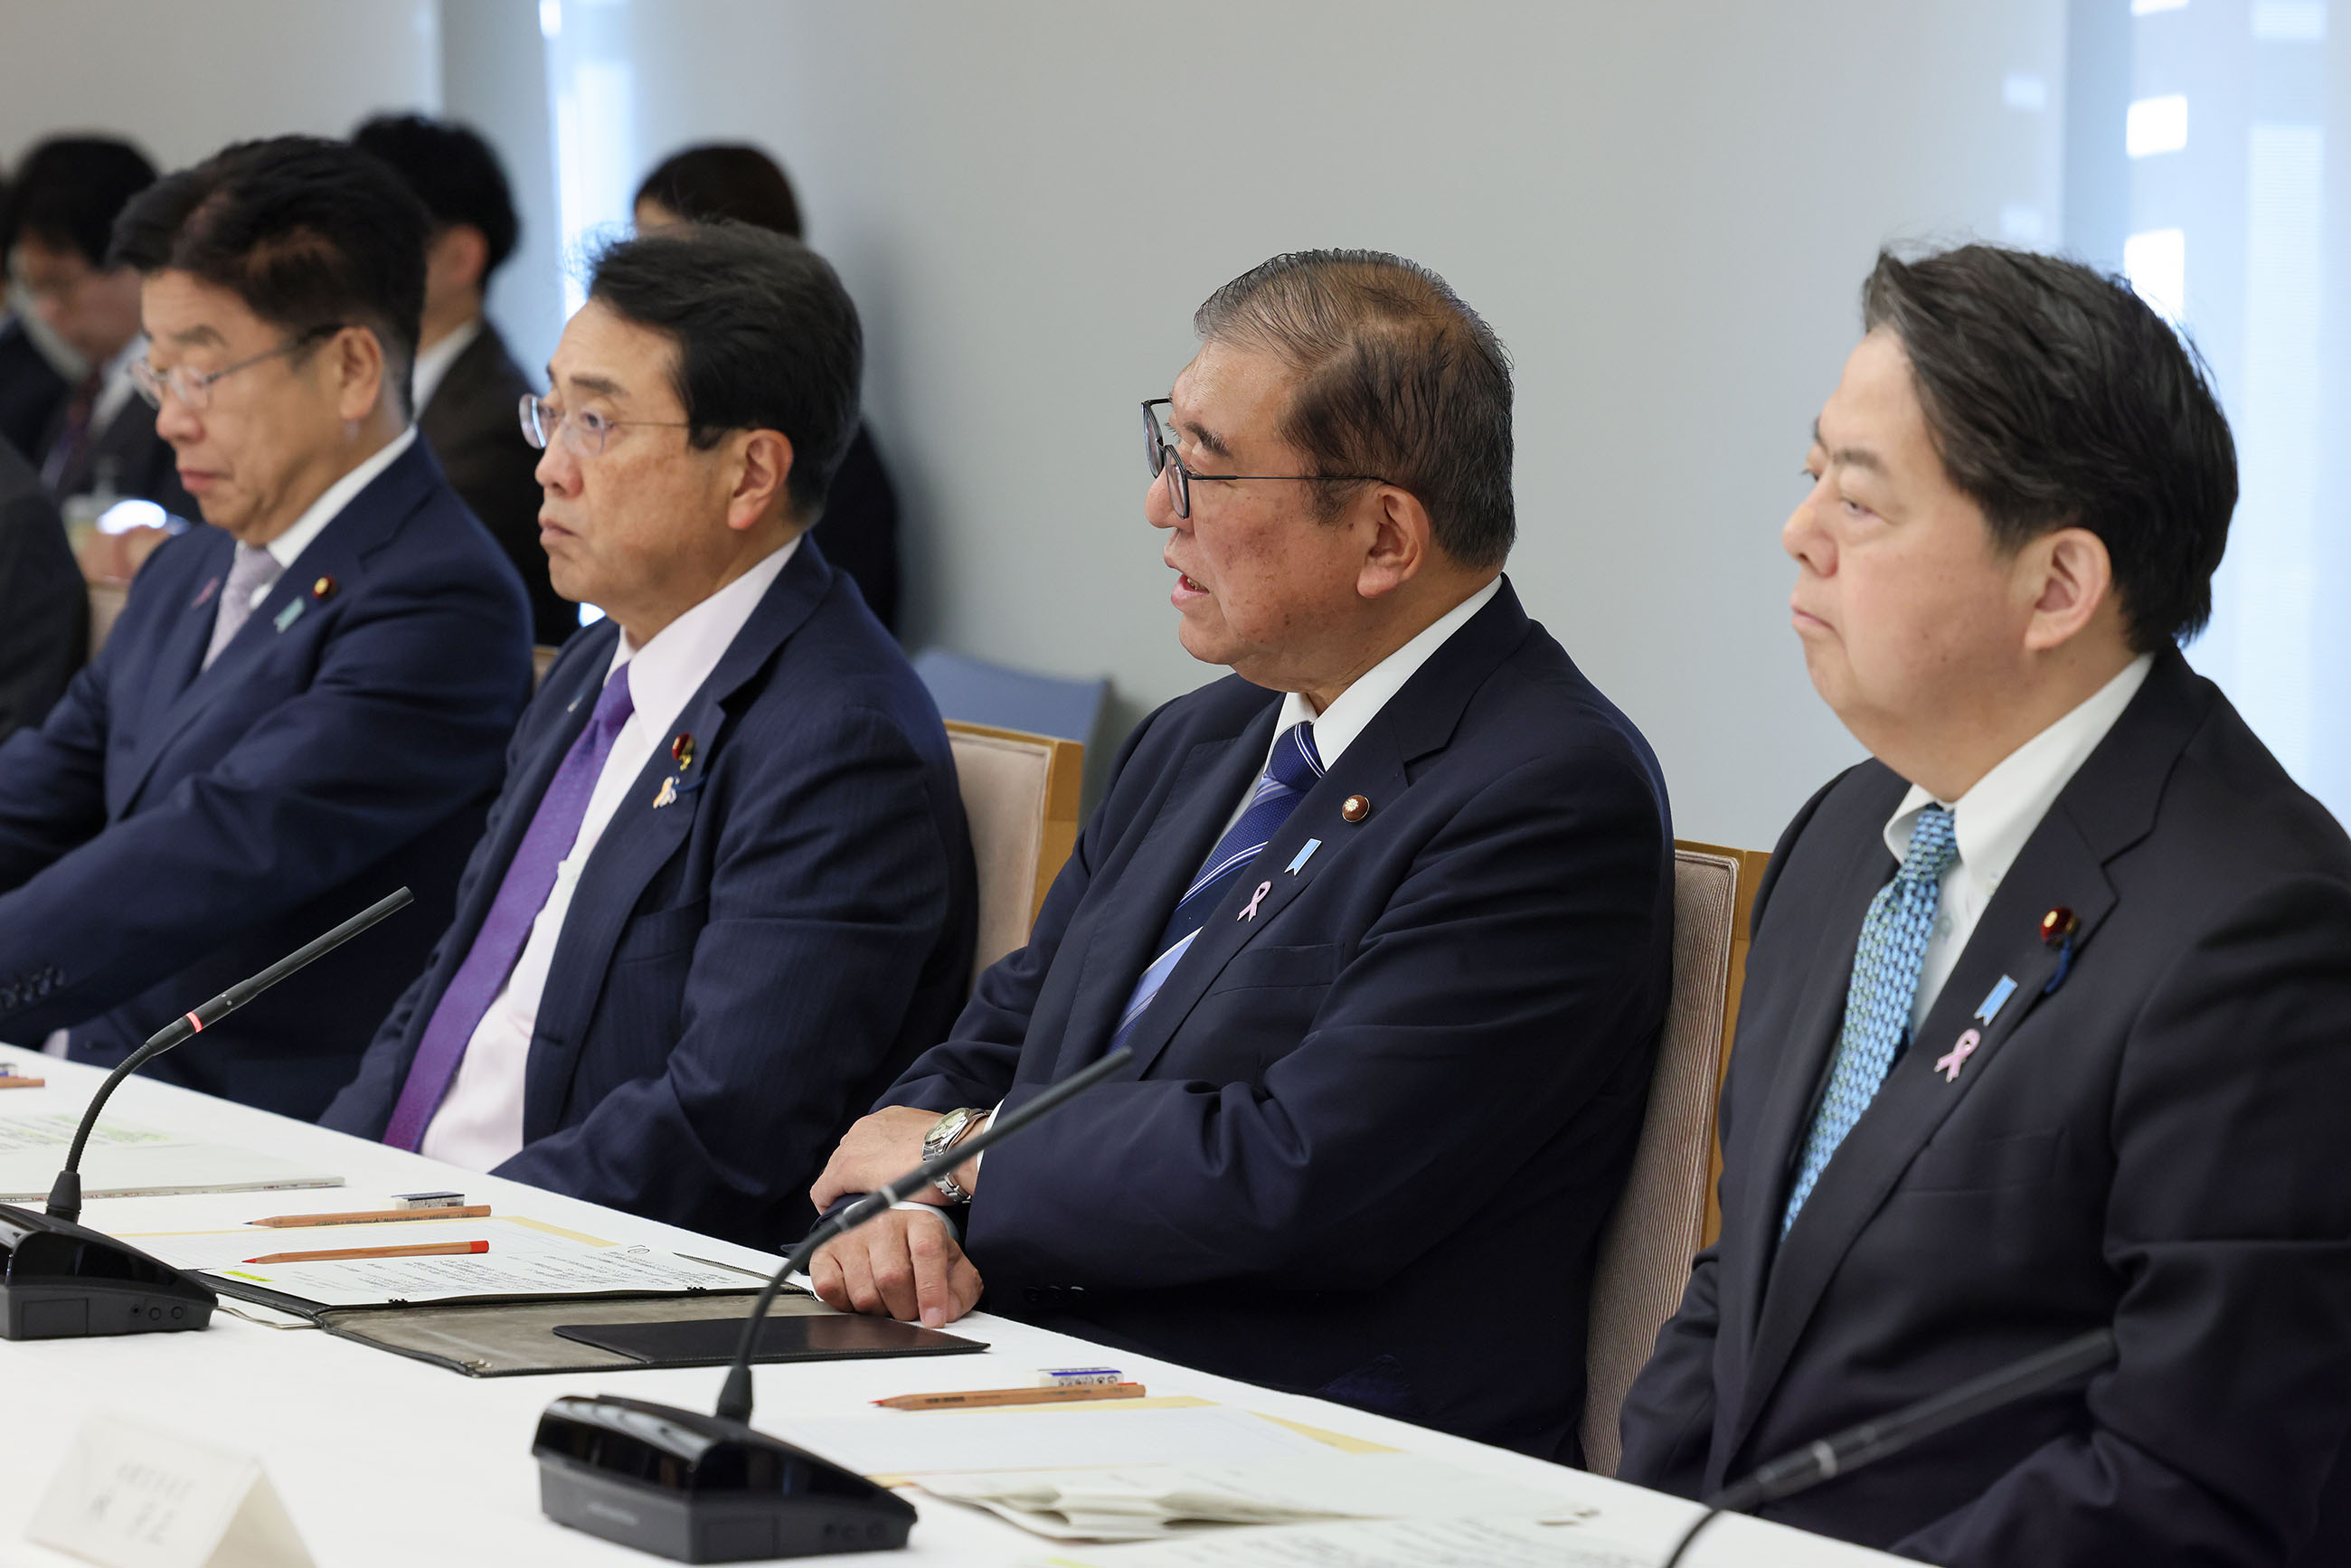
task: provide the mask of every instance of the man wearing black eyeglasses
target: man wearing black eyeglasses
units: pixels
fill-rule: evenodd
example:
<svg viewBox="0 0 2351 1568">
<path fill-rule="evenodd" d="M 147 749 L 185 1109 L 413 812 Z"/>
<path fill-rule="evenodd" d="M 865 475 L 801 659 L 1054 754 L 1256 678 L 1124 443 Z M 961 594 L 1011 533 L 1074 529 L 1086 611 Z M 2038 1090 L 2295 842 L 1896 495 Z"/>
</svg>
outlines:
<svg viewBox="0 0 2351 1568">
<path fill-rule="evenodd" d="M 1024 948 L 987 970 L 947 1040 L 915 1062 L 841 1145 L 812 1195 L 820 1207 L 875 1186 L 1119 1044 L 1135 1053 L 1129 1071 L 942 1181 L 936 1209 L 964 1216 L 961 1240 L 926 1213 L 893 1213 L 820 1253 L 813 1283 L 835 1305 L 940 1323 L 976 1303 L 1226 1375 L 1322 1396 L 1552 1458 L 1578 1458 L 1586 1308 L 1597 1241 L 1631 1159 L 1666 1003 L 1671 942 L 1671 833 L 1663 783 L 1648 746 L 1524 611 L 1500 570 L 1513 536 L 1510 368 L 1495 334 L 1430 271 L 1376 252 L 1279 256 L 1218 291 L 1195 318 L 1205 344 L 1167 396 L 1145 403 L 1146 519 L 1162 533 L 1183 646 L 1234 674 L 1158 709 L 1136 732 Z"/>
<path fill-rule="evenodd" d="M 205 522 L 162 544 L 140 572 L 108 643 L 41 725 L 0 744 L 0 1036 L 111 1065 L 163 1023 L 404 883 L 423 907 L 306 969 L 152 1071 L 204 1091 L 308 1118 L 350 1078 L 376 1021 L 420 965 L 452 905 L 464 857 L 498 782 L 504 744 L 530 687 L 527 608 L 514 570 L 452 492 L 411 426 L 407 390 L 423 298 L 424 217 L 388 170 L 340 143 L 293 138 L 234 147 L 133 198 L 116 225 L 109 263 L 138 272 L 147 351 L 131 371 Z"/>
</svg>

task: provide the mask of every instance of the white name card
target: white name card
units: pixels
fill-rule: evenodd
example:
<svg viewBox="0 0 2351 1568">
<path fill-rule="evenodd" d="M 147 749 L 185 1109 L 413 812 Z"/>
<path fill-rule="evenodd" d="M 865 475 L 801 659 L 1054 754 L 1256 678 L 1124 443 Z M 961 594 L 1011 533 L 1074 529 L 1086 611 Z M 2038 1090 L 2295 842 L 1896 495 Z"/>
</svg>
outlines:
<svg viewBox="0 0 2351 1568">
<path fill-rule="evenodd" d="M 125 1417 L 99 1415 L 84 1424 L 26 1531 L 29 1540 L 110 1568 L 313 1568 L 313 1562 L 256 1458 Z"/>
</svg>

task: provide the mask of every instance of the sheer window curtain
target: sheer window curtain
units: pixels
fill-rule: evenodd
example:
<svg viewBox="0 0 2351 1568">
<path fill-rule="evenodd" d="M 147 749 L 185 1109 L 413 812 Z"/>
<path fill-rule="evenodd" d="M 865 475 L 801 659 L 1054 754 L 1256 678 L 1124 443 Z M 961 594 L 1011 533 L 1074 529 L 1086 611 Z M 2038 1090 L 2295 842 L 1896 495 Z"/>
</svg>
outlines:
<svg viewBox="0 0 2351 1568">
<path fill-rule="evenodd" d="M 2341 818 L 2351 819 L 2351 625 L 2342 609 L 2351 575 L 2345 502 L 2351 497 L 2351 173 L 2339 149 L 2351 133 L 2351 8 L 2334 16 L 2328 0 L 2074 0 L 2069 19 L 2067 249 L 2126 274 L 2142 295 L 2180 324 L 2209 359 L 2238 442 L 2241 491 L 2208 630 L 2187 648 L 2191 664 L 2219 683 L 2283 764 Z"/>
</svg>

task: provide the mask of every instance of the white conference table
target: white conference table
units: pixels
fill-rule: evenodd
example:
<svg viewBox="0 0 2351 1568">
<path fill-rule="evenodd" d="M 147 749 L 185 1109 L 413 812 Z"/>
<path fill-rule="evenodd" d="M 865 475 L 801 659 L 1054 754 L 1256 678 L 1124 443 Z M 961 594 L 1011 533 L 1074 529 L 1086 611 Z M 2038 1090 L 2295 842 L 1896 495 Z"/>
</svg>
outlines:
<svg viewBox="0 0 2351 1568">
<path fill-rule="evenodd" d="M 557 1395 L 610 1393 L 708 1409 L 722 1377 L 715 1369 L 475 1378 L 305 1328 L 269 1328 L 219 1311 L 209 1331 L 0 1345 L 0 1564 L 69 1564 L 78 1561 L 25 1541 L 25 1529 L 72 1435 L 94 1413 L 126 1415 L 257 1457 L 320 1568 L 412 1568 L 415 1564 L 616 1563 L 656 1561 L 555 1524 L 541 1515 L 531 1442 L 539 1412 Z M 881 1421 L 928 1419 L 872 1409 L 872 1399 L 906 1391 L 1010 1386 L 1041 1367 L 1114 1364 L 1157 1396 L 1189 1395 L 1387 1446 L 1552 1492 L 1593 1511 L 1589 1533 L 1662 1555 L 1697 1512 L 1689 1502 L 1327 1402 L 1263 1389 L 981 1313 L 953 1327 L 991 1345 L 987 1354 L 767 1365 L 757 1369 L 758 1425 L 789 1439 L 794 1417 L 856 1416 Z M 452 1187 L 509 1212 L 766 1272 L 776 1258 L 172 1086 L 133 1078 L 110 1102 L 105 1117 L 298 1159 L 345 1176 L 343 1188 L 90 1200 L 83 1223 L 111 1233 L 225 1228 L 267 1214 L 383 1207 L 392 1193 Z M 1051 1545 L 986 1513 L 907 1490 L 921 1516 L 906 1552 L 824 1560 L 989 1567 L 1035 1559 Z M 1717 1521 L 1684 1561 L 1694 1568 L 1791 1568 L 1893 1563 L 1895 1559 L 1743 1516 Z M 47 1088 L 0 1092 L 0 1116 L 81 1112 L 102 1073 L 17 1050 L 0 1057 L 48 1080 Z M 85 1179 L 102 1180 L 102 1148 L 85 1158 Z"/>
</svg>

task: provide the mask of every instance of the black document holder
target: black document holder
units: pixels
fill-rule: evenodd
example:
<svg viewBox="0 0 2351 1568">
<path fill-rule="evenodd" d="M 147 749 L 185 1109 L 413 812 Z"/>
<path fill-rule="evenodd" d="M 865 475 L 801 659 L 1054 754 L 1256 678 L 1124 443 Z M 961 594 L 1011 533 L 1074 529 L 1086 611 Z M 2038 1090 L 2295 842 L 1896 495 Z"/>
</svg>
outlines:
<svg viewBox="0 0 2351 1568">
<path fill-rule="evenodd" d="M 752 1360 L 757 1364 L 961 1354 L 986 1350 L 983 1343 L 921 1326 L 885 1319 L 847 1313 L 771 1315 L 761 1324 Z M 563 1338 L 632 1358 L 646 1366 L 671 1367 L 723 1365 L 731 1363 L 741 1342 L 743 1319 L 704 1317 L 683 1320 L 559 1325 L 553 1332 Z"/>
</svg>

